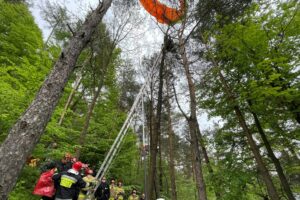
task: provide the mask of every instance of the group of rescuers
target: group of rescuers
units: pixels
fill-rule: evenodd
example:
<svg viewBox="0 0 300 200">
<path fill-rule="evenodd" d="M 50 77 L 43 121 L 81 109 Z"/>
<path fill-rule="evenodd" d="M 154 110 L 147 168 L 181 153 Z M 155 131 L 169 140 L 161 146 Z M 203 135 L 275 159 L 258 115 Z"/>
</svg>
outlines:
<svg viewBox="0 0 300 200">
<path fill-rule="evenodd" d="M 109 185 L 106 180 L 104 176 L 99 184 L 97 179 L 93 176 L 94 172 L 82 163 L 73 158 L 71 154 L 66 153 L 62 160 L 52 162 L 45 165 L 40 169 L 44 172 L 50 169 L 56 168 L 56 172 L 52 177 L 56 191 L 54 196 L 50 198 L 48 197 L 42 197 L 43 200 L 84 200 L 89 190 L 91 190 L 98 183 L 99 185 L 95 192 L 93 189 L 94 197 L 98 200 L 125 200 L 125 192 L 122 185 L 122 181 L 118 181 L 117 185 L 115 185 L 115 179 L 111 179 Z M 143 194 L 139 197 L 136 189 L 132 189 L 131 195 L 128 198 L 128 200 L 145 200 L 145 194 Z"/>
</svg>

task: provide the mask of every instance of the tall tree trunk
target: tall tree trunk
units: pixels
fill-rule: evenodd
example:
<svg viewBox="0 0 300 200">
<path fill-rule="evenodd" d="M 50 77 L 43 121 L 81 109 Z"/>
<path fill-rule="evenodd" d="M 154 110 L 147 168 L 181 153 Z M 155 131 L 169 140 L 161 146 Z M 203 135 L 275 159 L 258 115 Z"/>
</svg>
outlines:
<svg viewBox="0 0 300 200">
<path fill-rule="evenodd" d="M 166 41 L 165 39 L 163 50 L 162 48 L 162 57 L 159 72 L 159 81 L 158 96 L 156 112 L 156 118 L 152 135 L 150 142 L 150 162 L 149 183 L 149 199 L 156 199 L 157 197 L 155 193 L 155 180 L 157 177 L 157 169 L 156 171 L 157 163 L 157 154 L 158 140 L 160 136 L 160 129 L 161 117 L 162 105 L 163 81 L 163 77 L 164 63 L 166 51 L 165 49 Z"/>
<path fill-rule="evenodd" d="M 76 149 L 76 158 L 79 159 L 81 150 L 82 147 L 84 146 L 86 137 L 92 116 L 94 108 L 96 104 L 102 88 L 104 84 L 104 80 L 105 80 L 108 69 L 112 59 L 113 52 L 115 48 L 115 43 L 113 43 L 113 44 L 109 50 L 108 55 L 106 55 L 105 60 L 102 66 L 101 76 L 99 77 L 100 81 L 98 85 L 97 84 L 97 89 L 95 93 L 94 91 L 94 96 L 88 110 L 85 120 L 84 126 L 81 132 L 78 143 L 79 144 L 79 148 Z M 88 60 L 84 61 L 87 62 Z"/>
<path fill-rule="evenodd" d="M 196 132 L 196 126 L 197 126 L 194 119 L 192 118 L 190 118 L 189 122 L 188 120 L 189 130 L 190 128 L 191 146 L 193 162 L 195 177 L 196 184 L 197 188 L 198 198 L 200 200 L 207 200 L 206 189 L 205 182 L 203 176 L 201 161 L 200 152 L 198 142 L 198 138 Z"/>
<path fill-rule="evenodd" d="M 267 188 L 268 193 L 271 199 L 274 200 L 279 200 L 279 197 L 268 170 L 265 165 L 261 156 L 259 152 L 259 149 L 252 136 L 252 134 L 247 125 L 244 116 L 241 111 L 238 105 L 234 105 L 234 110 L 238 119 L 239 122 L 246 136 L 248 143 L 256 161 L 258 170 Z M 219 76 L 222 84 L 227 95 L 229 101 L 233 102 L 237 102 L 229 87 L 222 73 L 219 68 Z M 214 65 L 218 67 L 216 64 Z"/>
<path fill-rule="evenodd" d="M 104 0 L 87 18 L 80 29 L 70 40 L 68 45 L 62 52 L 59 58 L 55 64 L 52 71 L 41 87 L 37 95 L 29 107 L 12 128 L 11 128 L 7 137 L 0 147 L 0 200 L 6 200 L 10 191 L 12 190 L 28 157 L 29 157 L 35 146 L 38 142 L 63 92 L 63 90 L 73 70 L 77 60 L 81 52 L 89 42 L 98 25 L 101 21 L 104 15 L 111 5 L 112 0 Z"/>
<path fill-rule="evenodd" d="M 88 130 L 90 123 L 90 121 L 92 117 L 93 111 L 100 93 L 103 86 L 104 78 L 104 76 L 103 76 L 98 86 L 91 103 L 89 106 L 88 111 L 85 118 L 85 122 L 82 130 L 80 134 L 79 141 L 78 139 L 79 148 L 76 149 L 76 158 L 79 159 L 80 157 L 81 148 L 82 148 L 85 143 L 85 141 Z"/>
<path fill-rule="evenodd" d="M 247 125 L 243 114 L 238 105 L 236 104 L 233 108 L 239 122 L 239 123 L 243 130 L 246 136 L 248 143 L 256 161 L 258 171 L 262 178 L 267 188 L 268 193 L 269 197 L 273 200 L 279 200 L 279 197 L 268 170 L 265 165 L 263 161 L 262 157 L 259 152 L 259 149 L 252 136 L 252 134 Z M 217 62 L 214 58 L 215 57 L 210 56 L 209 58 L 213 65 L 213 67 L 217 68 L 219 77 L 225 93 L 227 95 L 228 101 L 233 102 L 231 103 L 236 103 L 236 99 L 233 93 L 221 71 Z M 201 40 L 205 46 L 206 50 L 212 55 L 209 47 L 200 32 L 200 36 Z"/>
<path fill-rule="evenodd" d="M 269 142 L 265 133 L 263 129 L 256 113 L 252 111 L 251 112 L 255 120 L 255 124 L 262 139 L 268 153 L 268 155 L 271 159 L 275 166 L 276 170 L 277 173 L 281 182 L 281 184 L 289 200 L 295 200 L 295 197 L 294 197 L 291 189 L 284 173 L 281 165 L 279 160 L 276 157 Z M 248 102 L 251 108 L 252 105 L 252 102 L 250 101 L 248 101 Z"/>
<path fill-rule="evenodd" d="M 151 81 L 150 84 L 150 95 L 148 111 L 147 113 L 149 113 L 148 122 L 149 131 L 150 141 L 154 140 L 153 139 L 153 135 L 154 121 L 154 111 L 153 100 L 154 102 L 153 93 L 153 89 L 154 91 L 153 85 L 153 81 Z M 150 196 L 150 191 L 151 189 L 150 184 L 153 184 L 153 179 L 151 183 L 150 181 L 150 177 L 152 176 L 150 166 L 150 159 L 147 160 L 148 168 L 148 174 L 149 175 L 145 176 L 147 180 L 145 180 L 145 185 L 147 186 L 145 189 L 145 195 L 146 199 L 150 199 L 149 194 Z M 147 148 L 150 148 L 150 154 L 151 152 L 151 144 L 150 142 L 150 147 Z M 146 167 L 145 168 L 146 170 Z"/>
<path fill-rule="evenodd" d="M 207 166 L 208 170 L 209 173 L 212 178 L 214 177 L 214 173 L 212 168 L 210 162 L 207 151 L 205 146 L 203 137 L 200 131 L 200 127 L 198 123 L 198 120 L 197 122 L 197 131 L 198 135 L 201 148 L 203 156 L 204 156 L 204 159 Z M 214 187 L 214 190 L 216 198 L 216 199 L 220 199 L 221 198 L 221 194 L 219 193 L 216 185 L 214 184 L 213 183 Z"/>
<path fill-rule="evenodd" d="M 158 176 L 159 182 L 157 190 L 158 194 L 159 197 L 160 195 L 163 191 L 163 174 L 162 159 L 162 139 L 160 135 L 159 140 L 159 164 L 158 162 L 159 166 L 158 167 L 159 171 Z"/>
<path fill-rule="evenodd" d="M 151 162 L 153 161 L 150 161 L 152 149 L 153 148 L 151 142 L 150 143 L 149 149 L 150 153 L 148 164 L 149 164 L 148 171 L 149 169 L 148 175 L 148 179 L 146 195 L 147 199 L 150 199 L 150 190 L 153 190 L 153 187 L 157 187 L 155 185 L 153 186 L 150 185 L 155 184 L 153 179 L 149 178 L 153 176 L 151 166 Z M 153 96 L 150 103 L 150 122 L 149 120 L 150 126 L 149 134 L 150 138 L 150 141 L 153 141 L 153 137 L 154 121 L 154 111 L 153 100 Z"/>
<path fill-rule="evenodd" d="M 205 146 L 203 137 L 200 130 L 199 124 L 197 122 L 197 131 L 199 139 L 200 146 L 201 146 L 202 153 L 204 157 L 205 162 L 208 168 L 208 170 L 211 176 L 212 174 L 213 176 L 213 170 L 210 164 L 210 162 L 207 151 Z"/>
<path fill-rule="evenodd" d="M 173 129 L 171 115 L 171 106 L 169 100 L 169 89 L 167 85 L 167 95 L 168 99 L 166 101 L 166 106 L 167 114 L 168 120 L 167 118 L 168 136 L 169 154 L 169 171 L 170 175 L 171 191 L 171 199 L 173 200 L 177 200 L 176 180 L 175 172 L 174 151 L 175 153 L 174 135 L 175 135 Z M 168 83 L 168 80 L 167 81 Z"/>
<path fill-rule="evenodd" d="M 190 104 L 190 116 L 188 119 L 188 123 L 190 131 L 191 142 L 191 146 L 193 153 L 193 158 L 195 177 L 197 188 L 198 196 L 199 200 L 207 200 L 206 188 L 203 176 L 201 161 L 201 157 L 199 147 L 198 129 L 198 125 L 196 111 L 196 103 L 195 86 L 193 81 L 192 78 L 189 67 L 189 63 L 186 54 L 185 45 L 184 41 L 182 37 L 184 33 L 180 33 L 179 40 L 181 58 L 182 58 L 184 68 L 186 76 L 188 83 L 189 90 Z"/>
<path fill-rule="evenodd" d="M 192 171 L 192 175 L 191 173 L 193 180 L 196 184 L 197 186 L 196 177 L 195 166 L 194 157 L 194 153 L 191 143 L 190 145 L 191 157 Z M 198 199 L 199 199 L 199 194 L 198 189 L 196 186 L 194 190 L 195 200 Z"/>
<path fill-rule="evenodd" d="M 81 81 L 81 78 L 83 77 L 79 76 L 78 76 L 75 81 L 75 84 L 71 91 L 71 92 L 66 103 L 64 107 L 64 109 L 61 115 L 60 119 L 58 123 L 58 125 L 61 125 L 62 123 L 68 108 L 69 108 L 70 105 L 75 93 L 78 89 L 80 85 Z"/>
</svg>

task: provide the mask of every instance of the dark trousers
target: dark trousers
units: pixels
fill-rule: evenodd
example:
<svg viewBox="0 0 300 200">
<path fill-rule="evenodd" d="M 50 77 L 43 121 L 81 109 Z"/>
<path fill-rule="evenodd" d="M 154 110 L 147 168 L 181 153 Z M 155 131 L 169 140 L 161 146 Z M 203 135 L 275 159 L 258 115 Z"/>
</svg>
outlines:
<svg viewBox="0 0 300 200">
<path fill-rule="evenodd" d="M 54 200 L 56 198 L 52 197 L 48 197 L 44 196 L 41 198 L 44 200 Z"/>
</svg>

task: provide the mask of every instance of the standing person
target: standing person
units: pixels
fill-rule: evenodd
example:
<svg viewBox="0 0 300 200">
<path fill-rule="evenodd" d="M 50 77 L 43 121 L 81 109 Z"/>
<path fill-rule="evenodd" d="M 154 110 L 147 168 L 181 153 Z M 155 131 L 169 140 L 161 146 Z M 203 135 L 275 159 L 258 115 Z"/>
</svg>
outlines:
<svg viewBox="0 0 300 200">
<path fill-rule="evenodd" d="M 110 187 L 106 181 L 106 179 L 104 176 L 101 180 L 101 182 L 97 189 L 95 193 L 95 196 L 97 200 L 109 200 L 110 196 Z"/>
<path fill-rule="evenodd" d="M 88 168 L 88 169 L 85 170 L 85 172 L 86 176 L 82 179 L 87 183 L 89 183 L 89 185 L 81 190 L 81 192 L 80 192 L 78 200 L 83 200 L 85 199 L 87 194 L 90 189 L 97 184 L 97 180 L 96 179 L 93 175 L 93 170 L 92 170 Z"/>
<path fill-rule="evenodd" d="M 120 181 L 118 181 L 118 184 L 116 190 L 116 196 L 115 200 L 123 200 L 125 195 L 125 191 L 124 191 L 122 182 Z"/>
<path fill-rule="evenodd" d="M 55 200 L 73 200 L 77 199 L 78 191 L 81 187 L 82 188 L 86 187 L 87 183 L 83 181 L 83 180 L 79 174 L 80 171 L 82 167 L 82 163 L 80 162 L 76 162 L 72 165 L 72 169 L 60 173 L 54 174 L 52 178 L 54 182 L 57 187 L 56 188 Z"/>
<path fill-rule="evenodd" d="M 138 195 L 137 194 L 137 190 L 135 189 L 133 189 L 131 194 L 128 199 L 129 200 L 140 200 Z"/>
<path fill-rule="evenodd" d="M 141 198 L 140 196 L 140 200 L 145 200 L 146 199 L 145 194 L 146 193 L 142 193 Z"/>
<path fill-rule="evenodd" d="M 116 188 L 117 186 L 115 184 L 115 180 L 113 177 L 110 182 L 110 196 L 109 200 L 115 200 L 116 194 Z"/>
<path fill-rule="evenodd" d="M 72 168 L 72 155 L 69 153 L 65 153 L 64 157 L 60 160 L 58 160 L 52 161 L 46 164 L 41 167 L 41 172 L 43 173 L 47 171 L 55 168 L 56 169 L 58 173 L 65 171 L 66 171 Z M 52 197 L 42 196 L 42 199 L 45 200 L 54 200 L 54 196 Z"/>
</svg>

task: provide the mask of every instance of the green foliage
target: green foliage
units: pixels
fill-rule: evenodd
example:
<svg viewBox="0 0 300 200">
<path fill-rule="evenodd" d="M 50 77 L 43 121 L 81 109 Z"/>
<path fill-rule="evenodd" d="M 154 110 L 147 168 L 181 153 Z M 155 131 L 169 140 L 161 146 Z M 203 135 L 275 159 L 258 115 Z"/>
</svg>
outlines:
<svg viewBox="0 0 300 200">
<path fill-rule="evenodd" d="M 188 199 L 192 200 L 197 199 L 197 194 L 195 184 L 195 182 L 189 178 L 187 178 L 184 174 L 178 173 L 176 177 L 176 179 L 178 190 L 177 188 L 178 195 L 178 199 Z"/>
<path fill-rule="evenodd" d="M 44 52 L 40 51 L 43 45 L 41 33 L 37 26 L 34 22 L 33 18 L 25 5 L 21 4 L 13 4 L 0 2 L 0 85 L 0 103 L 1 101 L 0 110 L 0 141 L 3 141 L 9 129 L 19 116 L 30 103 L 45 77 L 49 69 L 50 63 Z"/>
<path fill-rule="evenodd" d="M 242 199 L 259 199 L 266 196 L 266 190 L 258 175 L 253 157 L 240 126 L 233 111 L 234 106 L 239 106 L 244 114 L 269 170 L 274 170 L 274 166 L 267 156 L 253 120 L 252 112 L 256 113 L 260 120 L 274 151 L 280 155 L 280 160 L 294 192 L 300 192 L 299 174 L 300 172 L 298 156 L 300 135 L 299 126 L 300 108 L 299 77 L 300 17 L 297 1 L 287 1 L 283 3 L 274 3 L 271 7 L 266 1 L 249 7 L 251 0 L 241 0 L 234 6 L 223 1 L 201 1 L 197 7 L 199 16 L 210 7 L 206 20 L 198 30 L 204 38 L 195 33 L 195 40 L 208 42 L 211 51 L 199 50 L 199 54 L 209 63 L 214 60 L 219 66 L 236 101 L 229 101 L 219 78 L 219 68 L 213 68 L 204 73 L 197 87 L 199 106 L 209 112 L 210 116 L 217 116 L 223 118 L 222 125 L 216 127 L 205 135 L 214 175 L 210 175 L 204 163 L 203 170 L 209 199 L 216 199 L 215 192 L 219 192 L 221 200 Z M 126 112 L 131 106 L 139 86 L 135 81 L 135 72 L 131 64 L 121 59 L 121 49 L 117 48 L 114 40 L 104 24 L 101 24 L 88 47 L 80 55 L 75 71 L 70 79 L 45 131 L 31 156 L 39 159 L 38 166 L 33 168 L 26 165 L 10 199 L 40 199 L 31 194 L 40 173 L 39 168 L 47 161 L 60 159 L 67 152 L 75 153 L 77 148 L 81 148 L 81 160 L 97 170 L 117 135 L 126 117 Z M 31 102 L 47 74 L 52 64 L 71 35 L 65 24 L 50 17 L 48 21 L 52 26 L 56 25 L 53 38 L 45 51 L 41 33 L 25 4 L 0 0 L 0 142 L 4 140 L 9 129 Z M 130 129 L 106 177 L 113 177 L 124 182 L 127 197 L 133 187 L 143 192 L 144 171 L 137 146 L 137 135 Z M 176 150 L 175 154 L 177 191 L 179 200 L 188 200 L 197 199 L 196 187 L 192 177 L 192 168 L 189 141 L 175 135 Z M 161 194 L 165 199 L 170 199 L 170 186 L 166 138 L 162 138 L 162 152 L 163 184 Z M 79 139 L 91 100 L 100 85 L 102 89 L 94 109 L 84 145 L 79 145 Z M 74 81 L 78 76 L 82 76 L 82 81 L 69 106 L 62 124 L 58 124 L 68 98 L 74 86 Z M 63 7 L 53 11 L 64 20 L 70 19 Z M 272 175 L 278 191 L 281 187 L 277 175 Z M 51 15 L 51 9 L 46 17 Z M 78 22 L 74 29 L 82 22 Z"/>
<path fill-rule="evenodd" d="M 256 108 L 255 111 L 264 113 L 266 109 L 262 109 L 258 105 L 265 107 L 268 102 L 268 111 L 282 113 L 282 104 L 290 114 L 297 114 L 299 107 L 299 84 L 295 81 L 299 75 L 299 71 L 297 68 L 299 61 L 299 57 L 295 51 L 299 46 L 299 28 L 296 33 L 297 20 L 300 16 L 296 11 L 291 2 L 288 7 L 287 4 L 278 5 L 278 9 L 282 10 L 283 14 L 275 14 L 272 10 L 263 15 L 255 16 L 256 10 L 242 17 L 241 21 L 228 25 L 223 28 L 221 34 L 216 35 L 218 50 L 217 48 L 216 59 L 225 61 L 223 68 L 229 82 L 233 84 L 239 81 L 240 85 L 232 87 L 241 99 L 251 100 L 255 101 Z M 283 31 L 281 27 L 285 27 Z"/>
<path fill-rule="evenodd" d="M 25 4 L 13 4 L 0 1 L 0 87 L 0 142 L 4 141 L 9 129 L 29 105 L 38 90 L 49 70 L 51 63 L 45 52 L 42 51 L 43 44 L 41 32 L 39 29 Z M 31 195 L 39 174 L 39 170 L 26 166 L 23 171 L 15 189 L 10 196 L 10 199 L 40 199 Z"/>
<path fill-rule="evenodd" d="M 40 64 L 40 54 L 38 53 L 43 44 L 41 32 L 35 22 L 25 4 L 13 4 L 0 2 L 0 22 L 1 20 L 0 29 L 0 58 L 1 66 L 14 64 L 18 65 L 22 64 L 26 59 L 30 64 L 35 65 Z"/>
<path fill-rule="evenodd" d="M 200 106 L 208 111 L 211 116 L 223 117 L 223 125 L 215 128 L 216 134 L 208 136 L 212 138 L 209 144 L 215 144 L 214 149 L 218 152 L 212 156 L 216 159 L 216 172 L 218 185 L 222 194 L 222 199 L 253 199 L 265 196 L 265 190 L 259 179 L 255 180 L 256 174 L 252 156 L 234 112 L 234 106 L 239 106 L 245 117 L 249 127 L 259 146 L 263 146 L 253 119 L 252 111 L 257 114 L 271 144 L 273 151 L 285 154 L 286 148 L 293 148 L 287 154 L 298 160 L 292 153 L 294 148 L 299 150 L 299 146 L 292 141 L 300 141 L 295 133 L 299 134 L 299 52 L 300 42 L 299 37 L 300 33 L 299 24 L 300 15 L 297 11 L 298 6 L 294 0 L 268 7 L 268 2 L 254 5 L 243 14 L 230 23 L 224 24 L 222 20 L 204 33 L 205 38 L 197 38 L 212 47 L 203 54 L 206 61 L 218 63 L 218 67 L 214 66 L 203 75 L 201 83 L 198 85 L 199 91 L 198 97 Z M 219 76 L 220 70 L 223 75 L 231 93 L 236 101 L 230 101 Z M 274 170 L 274 166 L 263 148 L 260 148 L 268 169 Z M 286 170 L 295 165 L 282 155 L 280 159 L 282 166 Z M 274 175 L 273 179 L 279 192 L 280 184 L 278 177 Z M 296 193 L 299 183 L 291 182 L 291 186 Z M 290 172 L 286 171 L 287 177 L 293 176 Z"/>
<path fill-rule="evenodd" d="M 38 166 L 34 168 L 26 166 L 23 171 L 14 190 L 10 195 L 10 199 L 40 199 L 32 194 L 33 189 L 40 173 L 39 168 L 46 162 L 50 160 L 58 160 L 67 152 L 75 153 L 76 148 L 78 148 L 78 139 L 82 128 L 89 103 L 89 96 L 103 78 L 104 89 L 99 98 L 94 111 L 86 142 L 82 149 L 82 162 L 89 163 L 92 168 L 97 170 L 106 153 L 109 149 L 121 127 L 126 117 L 125 113 L 119 109 L 120 95 L 120 86 L 116 76 L 118 67 L 122 64 L 120 57 L 120 49 L 114 49 L 108 32 L 103 24 L 99 28 L 99 38 L 94 38 L 95 44 L 94 58 L 88 64 L 75 71 L 84 75 L 81 89 L 87 91 L 81 96 L 81 91 L 76 92 L 72 104 L 67 111 L 66 116 L 61 127 L 58 122 L 72 88 L 75 76 L 71 78 L 59 103 L 40 141 L 36 147 L 32 156 L 39 159 Z M 26 5 L 5 3 L 0 0 L 0 89 L 0 131 L 0 141 L 4 140 L 8 130 L 30 103 L 48 72 L 52 64 L 50 60 L 58 57 L 60 49 L 59 45 L 47 45 L 48 52 L 43 52 L 43 43 L 41 33 L 34 21 Z M 138 161 L 139 153 L 136 145 L 137 137 L 131 131 L 126 138 L 119 153 L 110 170 L 109 176 L 113 176 L 122 179 L 128 187 L 128 194 L 133 186 L 138 187 L 140 179 L 136 177 L 135 171 Z M 79 58 L 78 65 L 82 65 L 85 61 L 90 59 L 90 50 L 86 49 Z M 56 38 L 66 38 L 65 31 L 56 31 Z M 95 45 L 101 44 L 101 49 Z"/>
<path fill-rule="evenodd" d="M 40 198 L 41 197 L 32 195 L 32 192 L 39 177 L 40 172 L 39 171 L 39 170 L 28 166 L 24 166 L 26 167 L 24 168 L 17 184 L 15 187 L 16 188 L 10 195 L 9 199 L 12 200 L 28 199 L 29 200 L 39 200 Z"/>
</svg>

